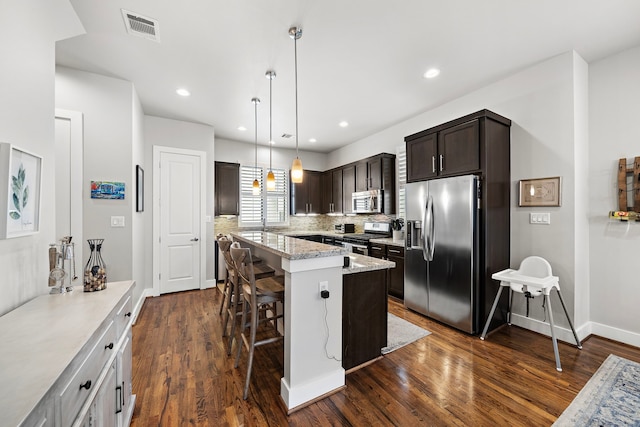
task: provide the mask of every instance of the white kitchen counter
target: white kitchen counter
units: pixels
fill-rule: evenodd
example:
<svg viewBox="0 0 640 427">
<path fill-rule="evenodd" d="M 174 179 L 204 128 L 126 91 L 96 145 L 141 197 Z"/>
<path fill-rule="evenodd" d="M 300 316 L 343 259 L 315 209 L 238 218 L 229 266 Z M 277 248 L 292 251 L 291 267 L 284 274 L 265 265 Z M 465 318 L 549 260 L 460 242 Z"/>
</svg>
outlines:
<svg viewBox="0 0 640 427">
<path fill-rule="evenodd" d="M 376 239 L 371 239 L 370 242 L 373 243 L 384 244 L 389 246 L 404 247 L 405 243 L 404 240 L 395 240 L 391 238 L 374 238 Z"/>
<path fill-rule="evenodd" d="M 342 271 L 343 275 L 365 272 L 366 271 L 373 271 L 394 268 L 395 266 L 395 262 L 387 260 L 352 253 L 348 255 L 350 259 L 350 263 L 349 267 L 344 267 Z"/>
</svg>

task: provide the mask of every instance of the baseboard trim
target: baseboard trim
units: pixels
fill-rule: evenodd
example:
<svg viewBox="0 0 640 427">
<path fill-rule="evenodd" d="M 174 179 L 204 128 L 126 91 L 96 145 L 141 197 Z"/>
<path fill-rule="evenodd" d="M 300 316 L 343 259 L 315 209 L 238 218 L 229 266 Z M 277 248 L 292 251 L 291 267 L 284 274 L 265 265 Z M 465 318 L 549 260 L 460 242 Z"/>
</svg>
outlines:
<svg viewBox="0 0 640 427">
<path fill-rule="evenodd" d="M 591 335 L 594 335 L 636 347 L 640 347 L 640 333 L 633 332 L 609 326 L 594 322 L 587 322 L 576 329 L 576 333 L 581 341 Z M 511 318 L 512 324 L 550 337 L 551 336 L 549 323 L 512 313 Z M 575 345 L 575 341 L 572 333 L 569 328 L 558 326 L 556 323 L 555 330 L 557 339 L 571 345 Z"/>
<path fill-rule="evenodd" d="M 135 325 L 138 316 L 147 297 L 157 296 L 159 295 L 155 295 L 156 292 L 151 288 L 145 288 L 142 293 L 142 294 L 139 299 L 135 304 L 134 309 L 132 314 L 133 318 L 132 320 L 132 324 Z"/>
</svg>

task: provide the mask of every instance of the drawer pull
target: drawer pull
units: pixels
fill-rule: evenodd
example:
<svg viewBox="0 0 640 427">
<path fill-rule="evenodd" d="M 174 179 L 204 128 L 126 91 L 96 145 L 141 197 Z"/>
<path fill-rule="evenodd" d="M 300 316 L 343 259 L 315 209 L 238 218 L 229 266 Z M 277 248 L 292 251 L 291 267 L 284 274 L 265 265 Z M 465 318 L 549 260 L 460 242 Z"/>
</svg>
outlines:
<svg viewBox="0 0 640 427">
<path fill-rule="evenodd" d="M 81 389 L 86 388 L 84 389 L 89 390 L 92 384 L 91 380 L 87 380 L 85 383 L 80 385 L 79 389 Z"/>
<path fill-rule="evenodd" d="M 131 317 L 132 313 L 130 312 L 128 312 L 123 316 L 127 317 Z"/>
<path fill-rule="evenodd" d="M 107 349 L 107 348 L 111 350 L 111 348 L 112 350 L 114 346 L 113 342 L 111 343 L 107 345 L 106 344 L 104 348 Z"/>
<path fill-rule="evenodd" d="M 373 246 L 372 245 L 372 249 L 377 250 L 382 250 L 382 249 L 381 247 Z"/>
<path fill-rule="evenodd" d="M 400 252 L 399 250 L 395 250 L 389 249 L 388 251 L 392 253 L 394 253 L 399 254 Z"/>
</svg>

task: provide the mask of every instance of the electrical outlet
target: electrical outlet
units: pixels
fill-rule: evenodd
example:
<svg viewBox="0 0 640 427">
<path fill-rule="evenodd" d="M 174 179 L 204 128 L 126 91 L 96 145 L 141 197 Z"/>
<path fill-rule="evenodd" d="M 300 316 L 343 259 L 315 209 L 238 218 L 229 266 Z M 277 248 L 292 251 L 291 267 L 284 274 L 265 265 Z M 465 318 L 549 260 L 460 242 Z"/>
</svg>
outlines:
<svg viewBox="0 0 640 427">
<path fill-rule="evenodd" d="M 328 285 L 328 281 L 322 281 L 320 282 L 319 283 L 319 292 L 321 292 L 325 290 L 328 291 L 329 289 Z"/>
<path fill-rule="evenodd" d="M 321 298 L 325 299 L 329 298 L 330 293 L 329 292 L 328 281 L 322 281 L 320 282 L 319 283 L 319 293 Z"/>
</svg>

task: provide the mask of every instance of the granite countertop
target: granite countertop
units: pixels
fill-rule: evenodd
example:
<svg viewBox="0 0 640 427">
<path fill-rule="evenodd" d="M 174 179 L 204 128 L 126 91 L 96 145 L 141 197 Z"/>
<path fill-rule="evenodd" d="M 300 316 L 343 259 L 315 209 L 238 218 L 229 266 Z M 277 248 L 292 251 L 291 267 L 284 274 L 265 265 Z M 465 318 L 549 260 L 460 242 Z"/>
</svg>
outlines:
<svg viewBox="0 0 640 427">
<path fill-rule="evenodd" d="M 246 231 L 244 232 L 232 232 L 231 236 L 241 242 L 260 246 L 263 249 L 286 259 L 294 260 L 346 255 L 345 249 L 335 246 L 304 240 L 276 233 L 257 231 Z"/>
<path fill-rule="evenodd" d="M 350 266 L 343 268 L 342 273 L 344 275 L 378 270 L 394 268 L 395 266 L 395 262 L 377 258 L 352 253 L 347 256 L 350 258 Z"/>
<path fill-rule="evenodd" d="M 405 243 L 404 240 L 395 240 L 391 238 L 376 238 L 374 239 L 370 239 L 370 243 L 374 243 L 383 244 L 390 246 L 403 247 Z"/>
</svg>

